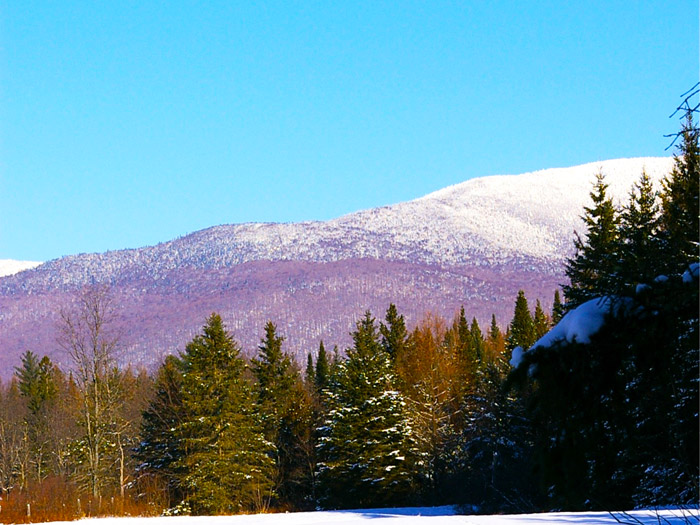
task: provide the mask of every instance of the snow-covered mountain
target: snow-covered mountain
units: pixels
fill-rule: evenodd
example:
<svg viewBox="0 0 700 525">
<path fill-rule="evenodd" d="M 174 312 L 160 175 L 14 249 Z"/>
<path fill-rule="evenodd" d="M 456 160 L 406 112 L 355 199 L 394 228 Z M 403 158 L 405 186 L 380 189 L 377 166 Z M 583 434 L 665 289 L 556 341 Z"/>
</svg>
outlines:
<svg viewBox="0 0 700 525">
<path fill-rule="evenodd" d="M 562 263 L 572 250 L 573 231 L 582 229 L 580 218 L 598 171 L 605 173 L 611 195 L 623 202 L 644 169 L 657 182 L 673 166 L 671 158 L 637 158 L 598 162 L 569 168 L 551 169 L 521 175 L 493 176 L 472 179 L 412 201 L 353 213 L 330 221 L 283 224 L 258 223 L 216 226 L 150 247 L 65 257 L 0 280 L 0 334 L 6 350 L 0 358 L 0 376 L 17 363 L 18 355 L 28 347 L 40 352 L 56 347 L 51 336 L 57 311 L 80 286 L 100 282 L 112 284 L 128 329 L 126 358 L 150 364 L 166 353 L 181 349 L 211 311 L 219 311 L 244 347 L 253 351 L 269 318 L 287 338 L 287 347 L 300 356 L 317 348 L 319 339 L 345 346 L 354 321 L 368 307 L 380 318 L 391 301 L 414 322 L 428 310 L 450 316 L 463 304 L 468 314 L 485 323 L 493 312 L 504 326 L 512 314 L 513 299 L 519 288 L 548 304 L 555 288 L 564 281 Z"/>
<path fill-rule="evenodd" d="M 34 268 L 40 265 L 40 262 L 30 261 L 23 261 L 7 259 L 0 259 L 0 277 L 12 275 L 28 269 Z"/>
</svg>

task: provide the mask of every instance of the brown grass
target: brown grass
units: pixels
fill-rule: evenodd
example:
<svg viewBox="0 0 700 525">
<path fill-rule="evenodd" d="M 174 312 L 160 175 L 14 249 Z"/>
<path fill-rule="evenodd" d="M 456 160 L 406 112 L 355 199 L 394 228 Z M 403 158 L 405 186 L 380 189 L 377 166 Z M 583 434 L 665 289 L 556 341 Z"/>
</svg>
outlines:
<svg viewBox="0 0 700 525">
<path fill-rule="evenodd" d="M 136 498 L 127 493 L 123 498 L 118 494 L 96 498 L 80 493 L 72 482 L 59 477 L 51 477 L 38 484 L 3 495 L 0 501 L 0 523 L 32 523 L 52 521 L 68 521 L 88 517 L 123 516 L 151 516 L 160 514 L 162 507 L 147 497 Z"/>
</svg>

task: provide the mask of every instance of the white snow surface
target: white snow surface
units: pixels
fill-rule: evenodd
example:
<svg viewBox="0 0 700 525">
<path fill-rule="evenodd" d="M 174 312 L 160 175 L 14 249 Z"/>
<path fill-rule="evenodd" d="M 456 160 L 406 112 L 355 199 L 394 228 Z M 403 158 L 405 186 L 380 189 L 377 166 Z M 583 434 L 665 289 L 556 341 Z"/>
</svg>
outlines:
<svg viewBox="0 0 700 525">
<path fill-rule="evenodd" d="M 23 261 L 7 259 L 0 259 L 0 277 L 6 276 L 13 275 L 22 271 L 36 267 L 40 265 L 40 262 L 30 261 Z"/>
<path fill-rule="evenodd" d="M 640 510 L 625 512 L 566 512 L 516 515 L 457 515 L 452 507 L 418 507 L 410 508 L 307 512 L 292 513 L 205 517 L 192 516 L 144 518 L 103 518 L 86 519 L 75 522 L 53 522 L 54 524 L 117 525 L 321 525 L 453 525 L 496 525 L 501 524 L 526 525 L 552 524 L 556 523 L 609 525 L 621 523 L 634 523 L 640 525 L 664 523 L 670 525 L 697 523 L 700 515 L 697 509 Z"/>
<path fill-rule="evenodd" d="M 531 351 L 539 347 L 547 348 L 562 342 L 571 343 L 575 342 L 586 344 L 590 342 L 590 338 L 602 328 L 605 320 L 605 316 L 611 312 L 611 308 L 617 308 L 629 302 L 624 298 L 614 299 L 606 296 L 592 299 L 582 304 L 568 313 L 547 333 L 533 344 L 528 351 Z M 520 365 L 524 352 L 521 347 L 516 347 L 512 353 L 510 364 L 516 368 Z"/>
</svg>

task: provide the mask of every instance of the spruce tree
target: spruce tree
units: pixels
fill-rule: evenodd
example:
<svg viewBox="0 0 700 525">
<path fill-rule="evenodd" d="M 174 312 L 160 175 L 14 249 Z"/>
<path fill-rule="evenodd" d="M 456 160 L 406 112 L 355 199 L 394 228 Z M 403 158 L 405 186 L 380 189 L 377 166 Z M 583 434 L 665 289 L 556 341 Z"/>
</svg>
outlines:
<svg viewBox="0 0 700 525">
<path fill-rule="evenodd" d="M 590 196 L 594 205 L 585 208 L 583 218 L 587 231 L 583 240 L 576 231 L 574 244 L 577 253 L 573 257 L 567 260 L 565 272 L 570 281 L 569 285 L 563 286 L 566 299 L 566 308 L 570 309 L 590 299 L 604 294 L 609 288 L 617 267 L 618 230 L 619 216 L 611 200 L 607 195 L 607 186 L 603 173 L 598 173 Z"/>
<path fill-rule="evenodd" d="M 471 344 L 472 351 L 477 367 L 482 364 L 484 356 L 484 344 L 485 346 L 484 338 L 476 318 L 473 317 L 470 328 Z"/>
<path fill-rule="evenodd" d="M 553 324 L 557 324 L 563 316 L 564 311 L 564 307 L 562 303 L 560 293 L 558 289 L 556 289 L 554 295 L 553 304 L 551 318 Z"/>
<path fill-rule="evenodd" d="M 312 427 L 311 401 L 302 386 L 301 377 L 290 356 L 282 350 L 283 338 L 276 335 L 276 327 L 271 321 L 265 325 L 265 337 L 261 340 L 258 357 L 252 361 L 253 371 L 257 379 L 258 399 L 258 409 L 263 419 L 266 439 L 275 445 L 274 459 L 276 468 L 275 489 L 279 501 L 283 506 L 301 502 L 306 498 L 304 493 L 310 483 L 307 454 L 309 450 L 307 442 L 310 438 L 310 431 Z"/>
<path fill-rule="evenodd" d="M 406 342 L 408 336 L 403 315 L 399 315 L 395 305 L 391 303 L 388 308 L 385 316 L 386 324 L 380 322 L 381 343 L 385 351 L 394 362 L 405 348 Z"/>
<path fill-rule="evenodd" d="M 353 347 L 348 349 L 346 362 L 338 363 L 337 374 L 331 374 L 332 383 L 326 391 L 326 401 L 330 409 L 324 424 L 319 430 L 321 434 L 318 450 L 319 456 L 319 481 L 321 485 L 321 500 L 325 506 L 333 508 L 372 507 L 406 503 L 414 485 L 412 433 L 406 416 L 403 398 L 395 389 L 390 356 L 382 347 L 371 312 L 366 312 L 353 333 Z"/>
<path fill-rule="evenodd" d="M 656 277 L 665 271 L 663 260 L 662 241 L 660 234 L 661 221 L 658 203 L 658 194 L 654 191 L 652 181 L 644 171 L 640 178 L 631 191 L 627 205 L 623 208 L 620 219 L 618 245 L 618 267 L 610 290 L 619 293 L 630 293 L 624 287 L 650 282 Z"/>
<path fill-rule="evenodd" d="M 170 355 L 166 357 L 156 374 L 153 397 L 142 415 L 139 444 L 134 451 L 138 461 L 137 476 L 140 484 L 144 486 L 163 486 L 167 495 L 167 504 L 170 508 L 182 501 L 184 495 L 179 484 L 179 474 L 176 466 L 179 458 L 185 453 L 181 436 L 181 430 L 185 416 L 182 398 L 182 375 L 183 363 L 178 357 Z"/>
<path fill-rule="evenodd" d="M 26 403 L 28 409 L 25 418 L 25 423 L 27 431 L 27 442 L 31 459 L 32 477 L 39 481 L 43 480 L 49 473 L 50 455 L 52 451 L 50 413 L 58 394 L 58 386 L 54 380 L 53 365 L 50 359 L 45 355 L 40 361 L 34 352 L 28 351 L 21 356 L 21 366 L 15 369 L 19 390 Z"/>
<path fill-rule="evenodd" d="M 674 156 L 674 167 L 671 173 L 663 180 L 663 190 L 661 194 L 663 214 L 662 220 L 666 238 L 666 255 L 676 268 L 698 261 L 698 240 L 700 207 L 699 203 L 700 157 L 700 149 L 698 141 L 700 131 L 693 121 L 693 111 L 686 111 L 686 119 L 681 132 L 681 142 L 678 147 L 678 154 Z"/>
<path fill-rule="evenodd" d="M 539 299 L 537 299 L 535 311 L 533 320 L 534 330 L 534 337 L 535 341 L 539 340 L 542 337 L 547 333 L 550 327 L 550 323 L 540 303 Z"/>
<path fill-rule="evenodd" d="M 330 366 L 327 353 L 324 346 L 323 341 L 321 341 L 319 345 L 319 349 L 317 357 L 315 373 L 315 384 L 316 388 L 319 393 L 327 386 L 330 374 Z"/>
<path fill-rule="evenodd" d="M 177 463 L 180 485 L 187 496 L 187 503 L 195 514 L 233 513 L 264 508 L 272 498 L 272 486 L 274 445 L 264 438 L 262 424 L 256 411 L 253 387 L 244 375 L 245 365 L 238 346 L 227 332 L 220 317 L 212 313 L 203 329 L 187 346 L 183 357 L 182 399 L 184 415 L 180 428 L 183 454 Z"/>
<path fill-rule="evenodd" d="M 527 299 L 523 290 L 519 290 L 515 303 L 514 316 L 509 326 L 509 334 L 507 344 L 508 350 L 512 351 L 515 348 L 519 346 L 525 349 L 529 348 L 536 340 L 535 328 L 533 319 L 529 309 Z"/>
</svg>

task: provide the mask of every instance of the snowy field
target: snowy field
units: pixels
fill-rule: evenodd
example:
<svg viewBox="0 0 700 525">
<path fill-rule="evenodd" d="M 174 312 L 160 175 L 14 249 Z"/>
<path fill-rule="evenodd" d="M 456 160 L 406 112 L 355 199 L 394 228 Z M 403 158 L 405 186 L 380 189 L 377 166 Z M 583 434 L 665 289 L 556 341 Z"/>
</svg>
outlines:
<svg viewBox="0 0 700 525">
<path fill-rule="evenodd" d="M 109 525 L 324 525 L 455 525 L 459 524 L 480 525 L 503 525 L 576 524 L 610 525 L 614 524 L 647 525 L 655 524 L 659 525 L 698 524 L 700 520 L 698 509 L 688 510 L 644 510 L 625 512 L 611 512 L 557 513 L 518 515 L 494 515 L 490 516 L 456 515 L 452 507 L 438 507 L 434 508 L 408 508 L 310 512 L 208 517 L 107 518 L 82 520 L 78 522 L 53 522 L 62 524 Z"/>
</svg>

